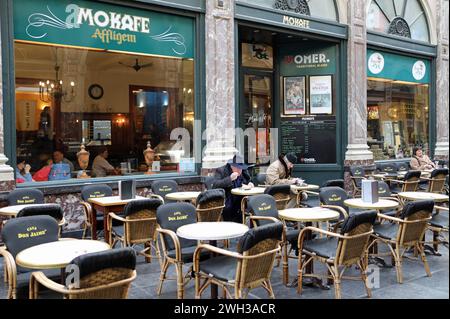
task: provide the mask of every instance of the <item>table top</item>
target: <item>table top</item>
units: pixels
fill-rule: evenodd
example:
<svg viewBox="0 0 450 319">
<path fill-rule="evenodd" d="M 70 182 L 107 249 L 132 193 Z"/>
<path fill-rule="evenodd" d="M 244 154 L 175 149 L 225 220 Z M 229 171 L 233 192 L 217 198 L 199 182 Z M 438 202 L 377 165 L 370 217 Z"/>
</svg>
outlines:
<svg viewBox="0 0 450 319">
<path fill-rule="evenodd" d="M 33 246 L 18 253 L 16 257 L 16 263 L 20 266 L 33 269 L 40 269 L 63 268 L 69 264 L 73 259 L 81 255 L 89 253 L 98 252 L 110 249 L 109 243 L 93 240 L 86 240 L 72 239 L 70 240 L 62 240 Z"/>
<path fill-rule="evenodd" d="M 15 217 L 19 211 L 26 207 L 39 206 L 45 206 L 56 205 L 53 203 L 47 203 L 45 204 L 31 204 L 17 205 L 13 205 L 0 208 L 0 215 L 6 216 L 10 216 Z"/>
<path fill-rule="evenodd" d="M 397 194 L 403 198 L 410 200 L 432 200 L 436 202 L 444 202 L 449 201 L 449 196 L 447 195 L 434 193 L 426 192 L 401 192 Z"/>
<path fill-rule="evenodd" d="M 370 209 L 377 209 L 375 210 L 384 209 L 393 209 L 398 207 L 401 205 L 397 201 L 385 199 L 379 199 L 379 201 L 374 203 L 366 202 L 363 201 L 362 198 L 352 198 L 344 201 L 344 204 L 349 207 L 357 208 Z"/>
<path fill-rule="evenodd" d="M 295 185 L 291 185 L 291 190 L 296 191 L 313 190 L 317 190 L 321 187 L 319 185 L 309 184 L 304 184 L 300 185 L 294 184 Z"/>
<path fill-rule="evenodd" d="M 197 191 L 191 191 L 187 192 L 176 192 L 170 193 L 165 195 L 166 199 L 181 201 L 194 200 L 196 199 L 201 192 Z"/>
<path fill-rule="evenodd" d="M 239 223 L 231 222 L 199 222 L 196 223 L 185 225 L 178 228 L 176 233 L 180 237 L 193 240 L 222 240 L 240 237 L 245 234 L 249 230 L 248 226 Z"/>
<path fill-rule="evenodd" d="M 250 189 L 247 190 L 242 188 L 235 188 L 231 190 L 231 193 L 235 195 L 249 196 L 263 194 L 265 190 L 265 187 L 254 187 Z"/>
<path fill-rule="evenodd" d="M 93 198 L 89 198 L 88 201 L 95 204 L 102 206 L 106 206 L 125 205 L 131 201 L 141 199 L 146 199 L 146 197 L 139 196 L 135 196 L 135 198 L 133 199 L 124 200 L 120 199 L 120 196 L 107 196 L 105 197 Z"/>
<path fill-rule="evenodd" d="M 293 208 L 282 210 L 280 210 L 278 214 L 280 218 L 291 221 L 308 222 L 316 222 L 327 221 L 331 220 L 338 219 L 340 215 L 339 212 L 330 209 L 319 207 L 314 207 L 310 208 Z"/>
</svg>

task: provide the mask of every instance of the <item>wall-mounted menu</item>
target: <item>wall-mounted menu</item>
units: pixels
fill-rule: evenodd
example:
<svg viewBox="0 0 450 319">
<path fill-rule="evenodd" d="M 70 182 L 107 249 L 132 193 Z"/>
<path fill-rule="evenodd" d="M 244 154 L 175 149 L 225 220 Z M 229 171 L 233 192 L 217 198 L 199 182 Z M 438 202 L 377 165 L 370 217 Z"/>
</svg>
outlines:
<svg viewBox="0 0 450 319">
<path fill-rule="evenodd" d="M 337 162 L 336 157 L 336 120 L 335 116 L 317 116 L 313 117 L 301 117 L 281 118 L 281 151 L 284 153 L 294 152 L 297 156 L 298 160 L 296 164 L 333 164 Z"/>
</svg>

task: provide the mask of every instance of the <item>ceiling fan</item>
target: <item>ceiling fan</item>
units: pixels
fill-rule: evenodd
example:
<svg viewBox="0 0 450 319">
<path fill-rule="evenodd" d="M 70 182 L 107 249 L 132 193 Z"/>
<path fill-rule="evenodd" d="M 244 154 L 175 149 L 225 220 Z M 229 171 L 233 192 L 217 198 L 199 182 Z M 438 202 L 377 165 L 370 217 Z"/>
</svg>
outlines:
<svg viewBox="0 0 450 319">
<path fill-rule="evenodd" d="M 119 61 L 118 63 L 122 65 L 127 67 L 132 68 L 137 72 L 143 68 L 149 67 L 153 65 L 153 63 L 141 64 L 139 64 L 139 62 L 137 58 L 136 57 L 135 64 L 133 65 L 129 65 Z"/>
</svg>

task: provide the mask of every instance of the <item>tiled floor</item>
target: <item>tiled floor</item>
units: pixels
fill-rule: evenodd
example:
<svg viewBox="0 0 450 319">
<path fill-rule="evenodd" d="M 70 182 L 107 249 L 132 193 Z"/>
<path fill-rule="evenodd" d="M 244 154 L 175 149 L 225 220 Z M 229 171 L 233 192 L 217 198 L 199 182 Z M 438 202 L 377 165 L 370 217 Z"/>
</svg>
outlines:
<svg viewBox="0 0 450 319">
<path fill-rule="evenodd" d="M 395 268 L 379 268 L 374 265 L 374 274 L 376 288 L 372 288 L 373 298 L 380 299 L 449 299 L 449 250 L 441 245 L 440 250 L 441 256 L 427 255 L 428 262 L 432 273 L 432 277 L 427 277 L 422 263 L 417 260 L 405 260 L 403 264 L 404 284 L 397 284 Z M 129 294 L 129 298 L 137 299 L 162 298 L 176 298 L 176 282 L 168 280 L 164 284 L 161 296 L 156 296 L 156 291 L 159 280 L 160 268 L 158 260 L 154 259 L 152 263 L 145 263 L 143 256 L 138 258 L 137 271 L 138 277 L 132 284 Z M 272 283 L 276 299 L 334 299 L 334 288 L 327 290 L 305 287 L 302 295 L 298 295 L 295 288 L 289 288 L 282 284 L 282 266 L 274 268 L 272 275 Z M 361 281 L 344 280 L 341 286 L 343 298 L 353 299 L 366 298 L 364 286 Z M 250 299 L 268 298 L 265 289 L 259 288 L 251 291 L 249 295 Z M 3 260 L 0 264 L 0 298 L 6 298 L 6 286 L 3 280 Z M 190 281 L 186 286 L 185 298 L 194 298 L 194 282 Z M 291 259 L 289 264 L 290 274 L 290 280 L 293 280 L 296 273 L 297 263 L 296 259 Z M 321 264 L 315 263 L 315 271 L 325 273 L 325 269 Z M 357 269 L 353 268 L 347 271 L 346 275 L 360 275 Z M 174 266 L 170 266 L 168 275 L 173 278 L 175 274 Z M 209 298 L 210 293 L 208 288 L 202 298 Z"/>
</svg>

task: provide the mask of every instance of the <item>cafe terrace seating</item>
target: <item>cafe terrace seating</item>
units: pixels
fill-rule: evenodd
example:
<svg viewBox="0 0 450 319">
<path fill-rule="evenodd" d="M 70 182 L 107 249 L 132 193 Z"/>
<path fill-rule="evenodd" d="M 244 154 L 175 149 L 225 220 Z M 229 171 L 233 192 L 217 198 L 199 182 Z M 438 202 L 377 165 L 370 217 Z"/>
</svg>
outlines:
<svg viewBox="0 0 450 319">
<path fill-rule="evenodd" d="M 177 192 L 178 190 L 178 185 L 175 181 L 169 180 L 159 180 L 161 181 L 156 181 L 152 183 L 151 188 L 153 194 L 161 197 L 163 201 L 163 203 L 167 203 L 171 202 L 170 200 L 166 200 L 166 195 L 170 193 Z"/>
<path fill-rule="evenodd" d="M 407 171 L 410 169 L 409 164 L 410 163 L 404 162 L 398 162 L 396 163 L 397 169 L 398 172 Z"/>
<path fill-rule="evenodd" d="M 403 192 L 416 191 L 418 190 L 421 175 L 421 171 L 408 171 L 405 175 L 403 179 L 403 180 L 392 179 L 391 183 L 392 182 L 396 183 L 401 187 L 396 187 L 392 189 L 392 192 L 395 193 Z"/>
<path fill-rule="evenodd" d="M 225 205 L 225 191 L 222 189 L 211 189 L 203 192 L 199 194 L 196 200 L 196 206 L 197 222 L 214 222 L 222 220 L 222 212 Z"/>
<path fill-rule="evenodd" d="M 160 295 L 162 291 L 163 282 L 172 278 L 166 278 L 167 269 L 171 265 L 176 266 L 177 294 L 177 298 L 181 300 L 184 296 L 184 286 L 189 282 L 190 278 L 191 268 L 185 273 L 183 273 L 183 266 L 187 263 L 193 262 L 193 255 L 197 245 L 197 241 L 180 238 L 175 234 L 179 227 L 197 222 L 196 213 L 196 209 L 191 203 L 168 203 L 157 208 L 157 218 L 159 238 L 162 251 L 163 259 L 161 265 L 160 282 L 156 293 Z"/>
<path fill-rule="evenodd" d="M 379 199 L 385 199 L 395 201 L 401 204 L 401 203 L 397 195 L 392 193 L 389 186 L 386 182 L 382 181 L 378 181 L 378 191 Z M 401 207 L 400 207 L 393 210 L 387 211 L 383 211 L 383 214 L 390 216 L 398 216 L 401 210 Z"/>
<path fill-rule="evenodd" d="M 425 180 L 428 180 L 428 186 L 426 190 L 427 192 L 436 193 L 443 193 L 444 191 L 446 179 L 448 175 L 448 169 L 446 168 L 440 168 L 432 171 L 431 174 L 430 178 Z"/>
<path fill-rule="evenodd" d="M 363 179 L 366 179 L 366 174 L 364 168 L 361 166 L 351 166 L 350 169 L 350 176 L 352 181 L 353 189 L 353 196 L 356 196 L 361 194 L 361 184 Z M 338 185 L 327 185 L 330 186 L 336 186 Z M 344 188 L 345 187 L 338 186 L 338 187 Z"/>
<path fill-rule="evenodd" d="M 291 198 L 291 190 L 290 185 L 272 185 L 274 186 L 270 186 L 265 189 L 264 194 L 272 195 L 275 199 L 277 206 L 277 210 L 281 210 L 285 209 L 287 205 Z"/>
<path fill-rule="evenodd" d="M 334 180 L 328 180 L 324 182 L 321 186 L 322 188 L 325 187 L 339 187 L 343 189 L 345 188 L 345 183 L 343 179 L 336 179 Z"/>
<path fill-rule="evenodd" d="M 365 286 L 368 297 L 371 297 L 371 292 L 366 280 L 367 254 L 367 248 L 370 236 L 373 231 L 373 226 L 378 214 L 374 211 L 368 211 L 352 215 L 344 220 L 340 232 L 336 233 L 313 227 L 305 227 L 300 233 L 298 240 L 299 253 L 298 262 L 298 283 L 297 293 L 302 294 L 302 283 L 303 277 L 319 277 L 332 278 L 334 283 L 335 293 L 335 299 L 341 299 L 341 290 L 340 288 L 342 279 L 355 279 L 351 277 L 344 277 L 343 275 L 346 269 L 356 264 L 360 270 L 361 278 Z M 304 273 L 306 266 L 315 259 L 325 264 L 328 270 L 330 275 L 320 276 L 322 275 Z M 309 231 L 328 236 L 324 238 L 317 238 L 310 240 L 305 240 L 305 234 Z"/>
<path fill-rule="evenodd" d="M 266 185 L 266 180 L 267 174 L 265 173 L 258 173 L 256 176 L 256 183 L 258 186 L 262 185 Z"/>
<path fill-rule="evenodd" d="M 31 206 L 22 208 L 18 213 L 16 217 L 18 218 L 23 217 L 42 215 L 47 215 L 52 217 L 57 221 L 58 225 L 62 227 L 65 223 L 65 220 L 61 206 L 58 204 L 47 204 L 44 206 Z"/>
<path fill-rule="evenodd" d="M 202 244 L 195 250 L 194 259 L 195 285 L 195 297 L 200 298 L 205 289 L 211 284 L 216 284 L 222 288 L 227 297 L 236 298 L 246 298 L 250 290 L 262 286 L 268 293 L 270 298 L 275 298 L 270 280 L 276 254 L 280 251 L 280 244 L 284 225 L 280 222 L 276 222 L 254 228 L 249 230 L 240 238 L 235 252 L 223 249 L 207 244 Z M 214 253 L 218 255 L 207 260 L 201 261 L 203 253 Z"/>
<path fill-rule="evenodd" d="M 7 202 L 9 206 L 13 205 L 36 204 L 43 204 L 44 202 L 44 197 L 43 193 L 40 190 L 32 188 L 19 188 L 21 189 L 16 189 L 10 192 L 7 196 Z"/>
<path fill-rule="evenodd" d="M 439 244 L 444 244 L 448 249 L 449 245 L 449 240 L 448 236 L 449 230 L 449 207 L 441 206 L 434 206 L 436 212 L 432 216 L 432 218 L 429 224 L 429 229 L 433 234 L 433 242 L 432 240 L 433 247 L 436 252 L 438 251 Z M 443 234 L 447 234 L 446 238 Z"/>
<path fill-rule="evenodd" d="M 85 238 L 87 233 L 88 228 L 91 232 L 91 238 L 92 236 L 92 225 L 94 222 L 94 214 L 96 214 L 96 226 L 97 232 L 101 231 L 104 226 L 104 217 L 103 213 L 94 212 L 92 206 L 88 201 L 91 198 L 97 198 L 109 196 L 112 196 L 112 188 L 105 184 L 98 184 L 96 185 L 92 185 L 84 186 L 81 190 L 81 197 L 82 199 L 81 204 L 83 208 L 83 212 L 85 216 L 85 222 L 83 232 L 83 238 Z"/>
<path fill-rule="evenodd" d="M 122 247 L 132 247 L 143 244 L 145 248 L 137 253 L 145 256 L 147 262 L 151 262 L 152 254 L 152 248 L 159 259 L 159 252 L 156 241 L 157 237 L 156 228 L 157 228 L 156 217 L 156 211 L 158 207 L 162 205 L 162 201 L 158 199 L 143 199 L 141 200 L 134 200 L 126 204 L 123 211 L 123 217 L 111 212 L 108 216 L 108 227 L 111 231 L 109 231 L 111 247 L 115 246 L 117 242 L 121 242 Z M 120 226 L 113 226 L 113 219 L 121 224 Z"/>
<path fill-rule="evenodd" d="M 348 207 L 344 205 L 344 201 L 349 197 L 343 188 L 337 187 L 324 187 L 319 190 L 319 196 L 320 206 L 324 208 L 328 208 L 336 211 L 340 213 L 339 221 L 332 224 L 335 232 L 340 225 L 349 215 Z"/>
<path fill-rule="evenodd" d="M 46 215 L 35 215 L 37 216 L 22 217 L 9 220 L 4 226 L 1 233 L 2 239 L 5 246 L 0 247 L 0 255 L 3 256 L 6 276 L 8 287 L 8 299 L 16 299 L 19 289 L 27 288 L 29 283 L 31 273 L 31 269 L 24 268 L 16 265 L 15 260 L 16 255 L 23 250 L 36 245 L 57 241 L 59 237 L 59 228 L 57 222 L 53 217 Z M 59 278 L 60 274 L 60 269 L 53 269 L 44 271 L 47 277 L 55 278 Z M 30 235 L 33 231 L 33 236 Z"/>
<path fill-rule="evenodd" d="M 425 256 L 423 238 L 429 222 L 430 222 L 433 210 L 434 202 L 430 200 L 409 202 L 405 204 L 399 217 L 395 217 L 379 214 L 378 217 L 392 223 L 383 223 L 375 226 L 371 241 L 369 248 L 379 243 L 383 243 L 388 246 L 389 250 L 388 254 L 394 259 L 397 275 L 397 282 L 402 284 L 403 280 L 402 268 L 403 256 L 406 250 L 410 248 L 417 250 L 424 265 L 427 276 L 431 277 L 431 273 Z M 373 256 L 382 256 L 385 255 L 375 252 Z"/>
<path fill-rule="evenodd" d="M 136 256 L 134 250 L 130 248 L 117 249 L 85 254 L 74 259 L 70 264 L 77 267 L 80 276 L 79 281 L 79 288 L 74 284 L 67 287 L 56 282 L 46 276 L 45 273 L 40 271 L 32 273 L 30 281 L 30 299 L 37 299 L 39 295 L 39 287 L 43 286 L 58 293 L 63 294 L 66 299 L 122 299 L 127 298 L 131 283 L 137 276 L 136 269 Z"/>
</svg>

